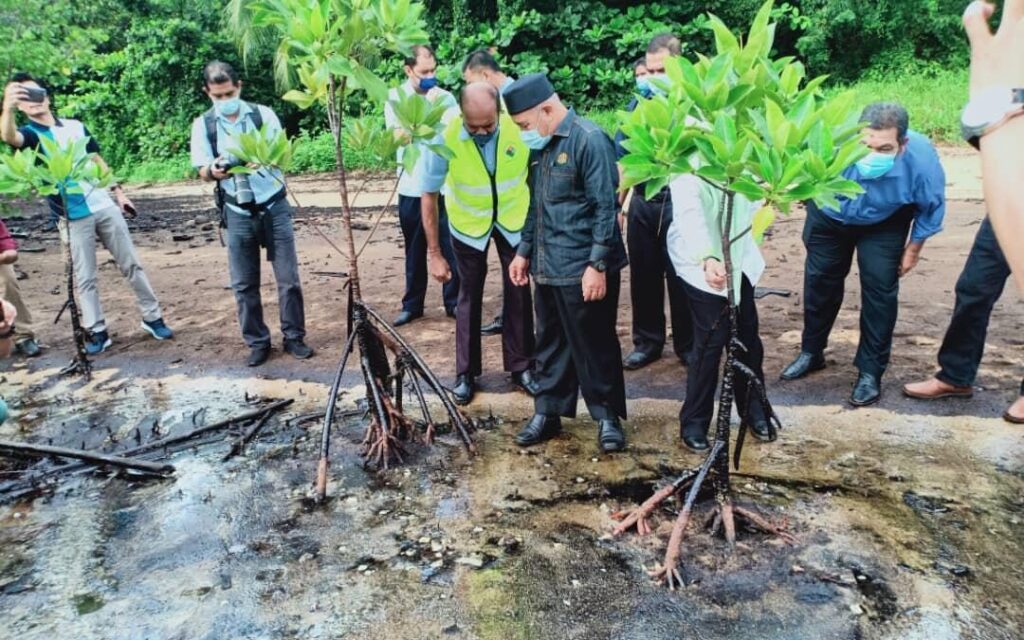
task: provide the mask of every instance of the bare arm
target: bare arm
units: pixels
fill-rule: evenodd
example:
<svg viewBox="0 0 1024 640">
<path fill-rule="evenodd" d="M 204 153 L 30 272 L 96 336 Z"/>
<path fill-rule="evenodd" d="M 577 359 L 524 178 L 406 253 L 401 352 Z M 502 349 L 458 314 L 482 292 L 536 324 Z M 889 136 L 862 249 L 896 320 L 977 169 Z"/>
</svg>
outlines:
<svg viewBox="0 0 1024 640">
<path fill-rule="evenodd" d="M 20 149 L 24 144 L 24 137 L 17 129 L 15 116 L 15 112 L 18 102 L 24 94 L 21 84 L 15 83 L 9 83 L 6 87 L 4 92 L 3 109 L 0 115 L 0 135 L 6 143 L 15 148 Z"/>
</svg>

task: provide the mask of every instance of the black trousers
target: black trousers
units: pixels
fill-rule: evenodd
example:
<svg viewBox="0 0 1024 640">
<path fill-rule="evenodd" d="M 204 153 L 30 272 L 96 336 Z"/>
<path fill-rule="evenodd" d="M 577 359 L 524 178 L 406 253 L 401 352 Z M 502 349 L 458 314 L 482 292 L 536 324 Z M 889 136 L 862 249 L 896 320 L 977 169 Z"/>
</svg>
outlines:
<svg viewBox="0 0 1024 640">
<path fill-rule="evenodd" d="M 902 209 L 878 224 L 861 226 L 844 224 L 828 217 L 812 206 L 808 210 L 803 236 L 806 253 L 804 285 L 804 327 L 802 337 L 802 351 L 816 353 L 823 352 L 844 298 L 844 281 L 851 268 L 853 256 L 856 250 L 861 286 L 860 340 L 854 364 L 860 371 L 882 377 L 890 358 L 892 338 L 898 314 L 899 277 L 898 270 L 912 220 L 913 209 Z"/>
<path fill-rule="evenodd" d="M 681 436 L 707 435 L 715 408 L 715 396 L 723 352 L 730 339 L 730 330 L 726 298 L 706 292 L 689 285 L 680 279 L 690 303 L 694 332 L 695 353 L 687 376 L 685 401 L 680 413 Z M 742 281 L 738 314 L 738 337 L 747 350 L 738 352 L 737 358 L 755 373 L 764 385 L 763 363 L 764 351 L 759 334 L 759 323 L 752 285 L 745 276 Z M 745 376 L 737 370 L 734 377 L 735 405 L 741 417 L 753 419 L 764 418 L 764 408 L 756 393 L 751 393 Z"/>
<path fill-rule="evenodd" d="M 660 355 L 666 342 L 666 323 L 664 309 L 666 285 L 668 293 L 674 353 L 683 359 L 691 352 L 693 344 L 693 330 L 690 311 L 682 286 L 682 280 L 676 276 L 666 249 L 666 235 L 673 216 L 671 197 L 666 188 L 649 202 L 642 198 L 642 186 L 632 197 L 627 220 L 627 244 L 631 271 L 630 290 L 632 310 L 632 339 L 635 350 L 648 355 Z"/>
<path fill-rule="evenodd" d="M 616 319 L 621 280 L 620 272 L 607 272 L 607 295 L 600 301 L 584 302 L 581 285 L 562 286 L 536 285 L 535 303 L 537 326 L 536 377 L 540 390 L 535 399 L 535 409 L 538 414 L 575 418 L 578 394 L 581 389 L 592 419 L 600 420 L 627 416 L 621 350 L 616 331 Z"/>
<path fill-rule="evenodd" d="M 421 198 L 399 195 L 399 218 L 404 240 L 405 262 L 405 292 L 402 302 L 402 309 L 413 314 L 423 313 L 428 280 L 427 257 L 427 245 L 421 217 Z M 453 278 L 443 285 L 443 300 L 446 309 L 455 309 L 458 299 L 459 277 L 453 252 L 444 199 L 439 198 L 439 239 L 442 253 L 453 269 Z"/>
<path fill-rule="evenodd" d="M 485 282 L 488 270 L 488 253 L 491 241 L 482 252 L 456 239 L 452 239 L 452 243 L 460 277 L 460 284 L 456 317 L 456 360 L 457 374 L 480 375 L 482 371 L 481 342 L 482 306 Z M 520 372 L 531 368 L 534 349 L 534 328 L 531 289 L 529 285 L 521 287 L 513 285 L 510 279 L 508 269 L 515 256 L 515 250 L 500 232 L 496 230 L 491 234 L 499 256 L 503 286 L 503 310 L 502 315 L 504 327 L 501 337 L 504 369 L 509 372 Z"/>
<path fill-rule="evenodd" d="M 1002 293 L 1011 270 L 999 246 L 989 219 L 986 217 L 981 223 L 965 265 L 956 285 L 956 299 L 953 314 L 939 353 L 938 359 L 941 368 L 936 377 L 950 385 L 967 386 L 974 383 L 982 356 L 992 309 Z"/>
</svg>

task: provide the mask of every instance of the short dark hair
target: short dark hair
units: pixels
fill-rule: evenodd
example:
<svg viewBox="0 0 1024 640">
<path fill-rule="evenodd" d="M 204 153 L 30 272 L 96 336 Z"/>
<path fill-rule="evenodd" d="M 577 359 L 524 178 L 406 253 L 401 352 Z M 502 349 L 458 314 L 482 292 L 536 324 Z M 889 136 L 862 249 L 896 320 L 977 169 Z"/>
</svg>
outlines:
<svg viewBox="0 0 1024 640">
<path fill-rule="evenodd" d="M 240 81 L 240 76 L 233 66 L 228 63 L 219 60 L 215 60 L 206 64 L 203 70 L 203 76 L 204 86 L 207 87 L 212 84 L 221 84 L 225 82 L 230 82 L 234 85 L 238 85 Z"/>
<path fill-rule="evenodd" d="M 483 49 L 479 49 L 469 54 L 463 64 L 462 71 L 464 73 L 468 70 L 488 69 L 495 72 L 503 73 L 502 68 L 490 51 Z"/>
<path fill-rule="evenodd" d="M 906 139 L 909 126 L 909 114 L 903 106 L 897 103 L 887 102 L 877 102 L 868 105 L 861 114 L 861 121 L 866 123 L 869 128 L 877 130 L 883 130 L 893 128 L 897 128 L 898 138 L 901 142 Z"/>
<path fill-rule="evenodd" d="M 638 68 L 642 67 L 646 67 L 646 58 L 642 57 L 634 61 L 632 67 L 635 73 Z"/>
<path fill-rule="evenodd" d="M 410 67 L 415 67 L 418 58 L 422 55 L 428 56 L 436 61 L 436 56 L 434 51 L 429 45 L 423 44 L 413 45 L 410 51 L 410 55 L 404 58 L 404 65 Z"/>
<path fill-rule="evenodd" d="M 670 33 L 663 33 L 657 35 L 652 38 L 647 48 L 647 53 L 656 53 L 666 49 L 670 55 L 676 56 L 681 54 L 681 42 L 678 37 Z"/>
</svg>

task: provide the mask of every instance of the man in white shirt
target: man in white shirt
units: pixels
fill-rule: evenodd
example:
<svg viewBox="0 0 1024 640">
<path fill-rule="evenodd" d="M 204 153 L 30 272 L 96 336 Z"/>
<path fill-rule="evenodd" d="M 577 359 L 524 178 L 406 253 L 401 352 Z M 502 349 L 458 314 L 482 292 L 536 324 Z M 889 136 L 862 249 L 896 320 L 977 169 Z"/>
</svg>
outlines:
<svg viewBox="0 0 1024 640">
<path fill-rule="evenodd" d="M 404 240 L 406 286 L 402 302 L 402 310 L 392 324 L 401 326 L 423 316 L 428 279 L 426 238 L 423 230 L 421 213 L 422 177 L 422 162 L 418 162 L 415 170 L 411 174 L 399 169 L 398 202 L 399 218 Z M 437 62 L 433 51 L 428 45 L 415 45 L 410 56 L 405 59 L 404 71 L 408 81 L 389 92 L 389 101 L 384 108 L 386 129 L 393 130 L 401 126 L 389 102 L 414 93 L 434 103 L 439 102 L 449 107 L 442 121 L 444 126 L 460 113 L 454 95 L 438 86 L 436 75 Z M 449 264 L 455 265 L 444 202 L 442 197 L 439 203 L 440 250 Z M 447 316 L 454 318 L 458 298 L 459 278 L 456 272 L 443 286 L 443 299 Z M 398 161 L 401 166 L 405 146 L 398 150 Z"/>
<path fill-rule="evenodd" d="M 721 239 L 716 220 L 724 193 L 692 175 L 685 175 L 670 183 L 673 216 L 666 238 L 667 250 L 677 277 L 681 278 L 692 314 L 695 352 L 688 374 L 685 402 L 680 412 L 680 434 L 684 445 L 695 452 L 709 449 L 707 437 L 715 407 L 715 397 L 722 354 L 730 338 L 729 319 L 723 316 L 727 307 L 726 276 Z M 732 244 L 733 286 L 739 301 L 738 318 L 738 338 L 747 349 L 737 354 L 738 359 L 757 375 L 763 386 L 763 347 L 758 331 L 758 319 L 754 296 L 754 287 L 765 269 L 765 262 L 751 234 L 749 231 Z M 756 394 L 752 396 L 745 377 L 737 370 L 735 389 L 736 405 L 756 438 L 767 441 L 771 436 L 765 409 Z M 733 203 L 731 238 L 748 228 L 758 206 L 737 194 Z"/>
</svg>

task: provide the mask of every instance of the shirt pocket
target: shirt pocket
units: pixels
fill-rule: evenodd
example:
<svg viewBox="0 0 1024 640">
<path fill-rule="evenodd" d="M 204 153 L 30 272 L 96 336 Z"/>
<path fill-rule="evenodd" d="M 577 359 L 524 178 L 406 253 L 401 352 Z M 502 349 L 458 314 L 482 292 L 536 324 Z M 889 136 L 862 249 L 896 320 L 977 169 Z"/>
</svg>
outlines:
<svg viewBox="0 0 1024 640">
<path fill-rule="evenodd" d="M 578 196 L 576 185 L 577 179 L 577 173 L 575 167 L 568 165 L 555 165 L 549 169 L 546 190 L 546 196 L 548 201 L 553 203 L 570 201 L 575 200 Z"/>
</svg>

